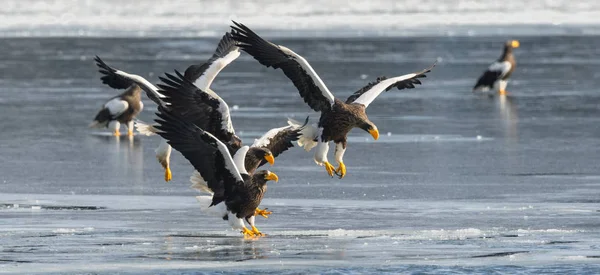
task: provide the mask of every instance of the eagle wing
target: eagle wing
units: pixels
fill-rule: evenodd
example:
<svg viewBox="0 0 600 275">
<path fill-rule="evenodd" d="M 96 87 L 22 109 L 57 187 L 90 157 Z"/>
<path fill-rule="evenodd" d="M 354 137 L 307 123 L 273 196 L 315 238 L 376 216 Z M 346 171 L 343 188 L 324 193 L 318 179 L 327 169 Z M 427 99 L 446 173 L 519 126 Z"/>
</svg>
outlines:
<svg viewBox="0 0 600 275">
<path fill-rule="evenodd" d="M 232 37 L 237 41 L 240 48 L 252 56 L 264 66 L 276 69 L 281 69 L 284 73 L 293 83 L 306 103 L 315 111 L 320 111 L 329 110 L 335 101 L 334 97 L 317 74 L 305 59 L 291 50 L 283 46 L 274 44 L 265 40 L 243 24 L 232 22 L 236 25 L 232 27 Z"/>
<path fill-rule="evenodd" d="M 230 33 L 226 33 L 220 41 L 217 48 L 211 58 L 207 60 L 204 64 L 189 66 L 184 73 L 185 78 L 193 82 L 195 86 L 202 90 L 206 90 L 209 89 L 211 84 L 220 71 L 237 58 L 240 54 L 239 47 L 237 47 L 237 42 L 232 38 Z"/>
<path fill-rule="evenodd" d="M 370 83 L 353 94 L 346 100 L 346 103 L 355 103 L 364 105 L 366 107 L 383 92 L 391 90 L 393 88 L 397 88 L 398 90 L 415 88 L 415 84 L 422 84 L 419 78 L 425 78 L 427 73 L 428 73 L 436 66 L 435 62 L 432 66 L 421 71 L 392 78 L 380 77 L 374 82 L 370 82 Z"/>
<path fill-rule="evenodd" d="M 211 134 L 203 130 L 192 123 L 159 106 L 158 119 L 154 120 L 159 124 L 156 127 L 159 135 L 165 139 L 173 148 L 181 153 L 199 173 L 206 182 L 208 186 L 214 193 L 212 205 L 216 205 L 230 197 L 236 187 L 242 185 L 244 181 L 228 150 L 227 146 Z"/>
</svg>

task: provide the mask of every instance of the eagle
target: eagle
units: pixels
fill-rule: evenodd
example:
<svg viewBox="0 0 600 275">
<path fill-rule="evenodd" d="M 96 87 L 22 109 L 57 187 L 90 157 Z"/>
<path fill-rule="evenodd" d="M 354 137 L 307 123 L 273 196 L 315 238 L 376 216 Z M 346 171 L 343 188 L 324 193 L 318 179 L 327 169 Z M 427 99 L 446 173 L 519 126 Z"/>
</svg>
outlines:
<svg viewBox="0 0 600 275">
<path fill-rule="evenodd" d="M 473 92 L 487 92 L 491 90 L 500 94 L 503 95 L 507 94 L 506 89 L 507 83 L 509 78 L 515 69 L 516 67 L 516 62 L 512 49 L 520 47 L 520 42 L 516 40 L 510 40 L 505 43 L 503 52 L 499 59 L 490 65 L 486 71 L 482 74 L 473 88 Z"/>
<path fill-rule="evenodd" d="M 239 56 L 239 49 L 229 33 L 225 33 L 212 57 L 205 64 L 188 66 L 182 78 L 179 72 L 177 77 L 167 74 L 167 79 L 161 78 L 172 85 L 162 86 L 164 93 L 169 93 L 169 97 L 161 93 L 157 87 L 139 75 L 130 74 L 116 69 L 109 66 L 97 56 L 96 62 L 103 76 L 101 81 L 114 88 L 119 88 L 132 83 L 137 83 L 158 106 L 163 105 L 169 108 L 177 110 L 179 114 L 196 125 L 212 134 L 228 145 L 232 154 L 241 147 L 242 141 L 235 133 L 231 120 L 229 108 L 226 102 L 209 87 L 216 76 L 223 68 Z M 291 142 L 297 140 L 300 134 L 299 130 L 290 126 L 272 129 L 259 139 L 261 143 L 252 145 L 249 155 L 247 154 L 248 161 L 253 160 L 255 168 L 246 168 L 251 171 L 268 162 L 273 165 L 275 157 L 293 146 Z M 170 159 L 171 147 L 163 140 L 156 150 L 157 158 L 165 170 L 165 181 L 169 181 L 173 178 L 170 169 Z M 138 132 L 147 135 L 154 135 L 156 129 L 151 125 L 138 121 L 136 125 Z"/>
<path fill-rule="evenodd" d="M 228 221 L 232 228 L 241 230 L 245 237 L 254 237 L 263 235 L 256 227 L 254 222 L 256 209 L 260 204 L 267 189 L 267 180 L 279 181 L 278 176 L 274 173 L 267 170 L 261 170 L 251 174 L 245 170 L 244 159 L 249 148 L 244 146 L 238 150 L 234 157 L 231 156 L 229 148 L 215 136 L 159 105 L 156 122 L 157 133 L 166 140 L 171 146 L 185 157 L 195 169 L 200 179 L 198 184 L 212 195 L 198 197 L 204 211 L 218 216 Z M 244 221 L 250 225 L 251 230 L 245 226 Z"/>
<path fill-rule="evenodd" d="M 129 136 L 133 136 L 134 119 L 143 110 L 143 104 L 141 100 L 141 88 L 135 84 L 130 84 L 124 92 L 110 99 L 103 105 L 101 110 L 97 114 L 94 119 L 89 125 L 90 128 L 102 128 L 106 127 L 113 131 L 113 136 L 120 136 L 120 124 L 123 123 L 127 126 Z"/>
<path fill-rule="evenodd" d="M 301 56 L 285 46 L 277 45 L 263 39 L 248 27 L 234 21 L 232 27 L 232 37 L 237 41 L 240 48 L 252 56 L 262 65 L 276 69 L 281 69 L 299 91 L 300 95 L 312 110 L 322 113 L 317 126 L 308 128 L 304 131 L 302 145 L 307 151 L 316 146 L 314 159 L 317 164 L 325 167 L 328 174 L 332 177 L 335 172 L 342 179 L 346 174 L 346 167 L 343 161 L 343 156 L 347 146 L 347 134 L 354 128 L 359 128 L 371 134 L 376 141 L 379 136 L 379 131 L 375 124 L 369 120 L 366 114 L 366 109 L 373 100 L 384 91 L 388 91 L 394 88 L 400 89 L 410 89 L 421 83 L 420 78 L 424 78 L 436 64 L 422 71 L 390 78 L 380 77 L 351 95 L 345 102 L 334 97 L 324 83 L 306 60 Z M 327 156 L 330 141 L 335 142 L 335 157 L 338 167 L 336 168 L 328 161 Z"/>
</svg>

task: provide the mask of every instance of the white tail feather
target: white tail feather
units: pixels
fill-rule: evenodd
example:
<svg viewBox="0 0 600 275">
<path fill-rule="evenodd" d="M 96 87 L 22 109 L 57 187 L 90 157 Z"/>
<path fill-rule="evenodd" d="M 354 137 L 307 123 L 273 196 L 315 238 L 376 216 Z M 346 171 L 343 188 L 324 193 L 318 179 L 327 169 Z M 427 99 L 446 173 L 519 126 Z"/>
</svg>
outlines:
<svg viewBox="0 0 600 275">
<path fill-rule="evenodd" d="M 203 178 L 198 171 L 195 170 L 190 178 L 190 182 L 193 184 L 190 187 L 197 190 L 201 192 L 204 192 L 212 195 L 213 191 L 208 187 L 207 183 Z M 212 196 L 211 199 L 212 201 Z"/>
<path fill-rule="evenodd" d="M 154 126 L 138 120 L 139 121 L 135 121 L 135 127 L 137 131 L 141 134 L 148 136 L 156 135 L 156 134 L 158 130 Z"/>
<path fill-rule="evenodd" d="M 300 131 L 301 135 L 297 142 L 299 146 L 304 148 L 305 151 L 309 151 L 317 145 L 316 141 L 318 133 L 318 129 L 316 125 L 312 124 L 307 125 Z M 288 117 L 288 124 L 295 128 L 301 128 L 304 124 Z"/>
</svg>

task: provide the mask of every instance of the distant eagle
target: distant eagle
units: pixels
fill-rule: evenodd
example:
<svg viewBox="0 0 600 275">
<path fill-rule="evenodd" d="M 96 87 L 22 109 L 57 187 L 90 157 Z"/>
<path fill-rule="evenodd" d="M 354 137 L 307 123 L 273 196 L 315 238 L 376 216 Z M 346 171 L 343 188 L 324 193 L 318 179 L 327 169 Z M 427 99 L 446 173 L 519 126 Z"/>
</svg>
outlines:
<svg viewBox="0 0 600 275">
<path fill-rule="evenodd" d="M 478 80 L 473 89 L 473 92 L 487 92 L 491 90 L 500 94 L 506 94 L 506 88 L 508 80 L 516 67 L 516 61 L 512 50 L 519 47 L 520 45 L 519 41 L 515 40 L 510 40 L 505 43 L 502 55 L 498 60 L 491 64 L 488 68 Z"/>
<path fill-rule="evenodd" d="M 256 209 L 260 204 L 267 189 L 267 181 L 271 180 L 278 181 L 278 177 L 275 173 L 265 170 L 258 171 L 252 174 L 248 173 L 244 167 L 244 157 L 248 150 L 247 146 L 242 147 L 233 159 L 226 145 L 214 136 L 182 118 L 178 118 L 175 114 L 159 106 L 157 133 L 164 138 L 173 148 L 181 153 L 194 167 L 200 179 L 198 184 L 203 186 L 203 189 L 211 193 L 211 196 L 202 196 L 198 197 L 204 211 L 218 216 L 228 221 L 233 228 L 241 230 L 244 236 L 252 237 L 264 235 L 255 227 L 254 221 Z M 251 230 L 245 226 L 244 220 L 251 226 Z"/>
<path fill-rule="evenodd" d="M 137 115 L 143 110 L 143 104 L 141 101 L 141 89 L 138 85 L 131 83 L 124 92 L 119 95 L 112 98 L 105 103 L 95 117 L 92 123 L 88 124 L 90 128 L 102 128 L 106 127 L 113 131 L 114 136 L 120 136 L 120 124 L 123 123 L 127 126 L 129 136 L 133 136 L 133 121 Z"/>
<path fill-rule="evenodd" d="M 306 103 L 314 110 L 322 113 L 317 128 L 309 129 L 302 135 L 313 135 L 314 139 L 308 139 L 303 136 L 303 146 L 307 151 L 316 146 L 316 150 L 314 158 L 318 165 L 324 165 L 328 174 L 333 177 L 334 171 L 341 179 L 346 175 L 346 169 L 343 158 L 347 143 L 347 134 L 354 128 L 360 128 L 372 135 L 375 140 L 379 138 L 379 132 L 376 126 L 368 118 L 365 111 L 371 102 L 380 94 L 393 88 L 402 89 L 414 88 L 416 84 L 421 84 L 419 78 L 424 78 L 434 65 L 422 71 L 390 78 L 382 77 L 362 88 L 353 94 L 344 102 L 334 97 L 317 74 L 305 59 L 288 48 L 283 46 L 274 44 L 263 39 L 245 25 L 233 22 L 236 26 L 232 26 L 232 37 L 239 42 L 238 46 L 265 66 L 281 69 L 284 73 L 293 83 Z M 330 141 L 336 142 L 335 157 L 339 165 L 336 170 L 328 161 L 327 156 Z"/>
</svg>

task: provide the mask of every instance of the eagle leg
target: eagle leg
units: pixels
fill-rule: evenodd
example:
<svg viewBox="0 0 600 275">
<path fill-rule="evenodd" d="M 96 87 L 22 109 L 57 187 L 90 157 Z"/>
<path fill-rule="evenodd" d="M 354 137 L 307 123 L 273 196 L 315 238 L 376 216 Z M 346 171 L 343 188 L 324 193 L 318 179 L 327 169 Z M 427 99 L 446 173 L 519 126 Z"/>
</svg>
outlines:
<svg viewBox="0 0 600 275">
<path fill-rule="evenodd" d="M 172 174 L 169 166 L 167 165 L 165 168 L 164 180 L 167 182 L 171 181 L 172 179 Z"/>
<path fill-rule="evenodd" d="M 328 162 L 324 162 L 323 165 L 324 165 L 326 170 L 329 175 L 329 176 L 333 177 L 333 176 L 335 169 L 333 165 L 332 165 Z"/>
<path fill-rule="evenodd" d="M 134 134 L 133 130 L 129 129 L 128 132 L 128 136 L 134 136 Z"/>
<path fill-rule="evenodd" d="M 260 208 L 256 208 L 254 216 L 255 214 L 255 216 L 259 216 L 259 215 L 265 218 L 268 218 L 268 215 L 272 214 L 272 211 L 268 211 L 267 208 L 261 210 Z"/>
<path fill-rule="evenodd" d="M 266 234 L 262 233 L 254 226 L 252 226 L 252 231 L 255 236 L 261 236 L 259 237 L 266 236 Z"/>
<path fill-rule="evenodd" d="M 121 134 L 119 130 L 117 128 L 113 133 L 114 136 L 121 136 Z"/>
<path fill-rule="evenodd" d="M 345 176 L 346 172 L 346 167 L 344 163 L 340 161 L 339 166 L 335 171 L 336 175 L 341 179 Z"/>
</svg>

